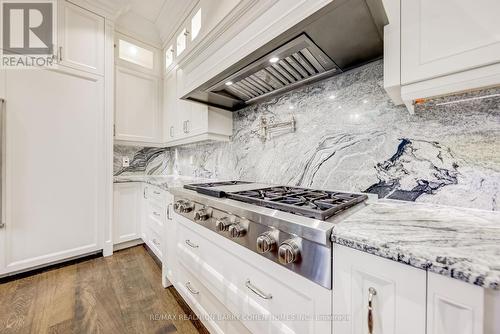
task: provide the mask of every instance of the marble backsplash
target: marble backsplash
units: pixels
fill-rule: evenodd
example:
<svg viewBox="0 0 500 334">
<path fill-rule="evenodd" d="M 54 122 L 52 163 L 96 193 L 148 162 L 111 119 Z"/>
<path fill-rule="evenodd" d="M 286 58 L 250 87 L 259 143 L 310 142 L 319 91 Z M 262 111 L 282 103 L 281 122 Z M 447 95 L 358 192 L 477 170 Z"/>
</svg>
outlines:
<svg viewBox="0 0 500 334">
<path fill-rule="evenodd" d="M 499 211 L 500 175 L 500 97 L 496 97 L 453 104 L 442 103 L 450 100 L 439 99 L 417 106 L 415 114 L 411 116 L 404 107 L 393 105 L 383 88 L 383 69 L 381 60 L 354 70 L 296 90 L 264 103 L 249 107 L 234 114 L 234 131 L 232 141 L 203 143 L 169 149 L 141 148 L 115 146 L 115 173 L 177 174 L 222 179 L 236 179 L 329 189 L 370 192 L 386 198 L 442 204 Z M 296 121 L 296 131 L 277 133 L 270 140 L 262 141 L 258 130 L 261 116 L 278 122 L 287 121 L 293 116 Z M 122 154 L 131 157 L 131 166 L 124 169 L 120 167 Z M 497 95 L 500 88 L 480 92 L 485 95 Z"/>
</svg>

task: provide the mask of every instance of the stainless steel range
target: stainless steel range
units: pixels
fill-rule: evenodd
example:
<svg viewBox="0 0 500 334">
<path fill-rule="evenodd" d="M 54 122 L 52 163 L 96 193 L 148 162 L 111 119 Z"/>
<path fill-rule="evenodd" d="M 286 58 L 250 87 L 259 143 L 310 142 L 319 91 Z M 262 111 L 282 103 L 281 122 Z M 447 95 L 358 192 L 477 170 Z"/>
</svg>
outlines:
<svg viewBox="0 0 500 334">
<path fill-rule="evenodd" d="M 228 181 L 186 185 L 182 188 L 171 189 L 175 197 L 174 209 L 176 213 L 225 237 L 246 248 L 307 278 L 328 289 L 332 289 L 332 248 L 330 238 L 334 225 L 363 206 L 362 203 L 367 199 L 367 195 L 284 186 L 276 186 L 238 181 Z"/>
</svg>

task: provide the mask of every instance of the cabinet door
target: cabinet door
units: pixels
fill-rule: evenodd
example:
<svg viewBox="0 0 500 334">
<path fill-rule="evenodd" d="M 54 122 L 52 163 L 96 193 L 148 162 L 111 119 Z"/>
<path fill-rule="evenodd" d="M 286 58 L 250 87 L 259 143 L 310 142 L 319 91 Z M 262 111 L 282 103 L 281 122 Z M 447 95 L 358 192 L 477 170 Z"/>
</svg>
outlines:
<svg viewBox="0 0 500 334">
<path fill-rule="evenodd" d="M 163 279 L 163 283 L 165 287 L 171 285 L 174 281 L 174 274 L 176 270 L 174 267 L 175 265 L 175 258 L 176 236 L 176 223 L 173 218 L 173 205 L 174 197 L 171 193 L 166 193 L 166 201 L 167 205 L 166 214 L 166 221 L 164 231 L 164 244 L 165 244 L 162 262 Z"/>
<path fill-rule="evenodd" d="M 334 333 L 351 334 L 369 333 L 368 317 L 369 313 L 369 299 L 372 299 L 373 334 L 424 334 L 426 318 L 426 271 L 418 269 L 342 246 L 334 245 L 333 267 L 334 273 L 333 293 L 334 297 L 333 308 L 335 315 L 344 317 L 334 321 Z"/>
<path fill-rule="evenodd" d="M 498 14 L 500 10 L 500 2 L 496 0 L 479 0 L 475 1 L 463 0 L 414 0 L 410 1 L 401 1 L 401 80 L 403 84 L 420 81 L 494 63 L 500 62 L 500 25 L 498 21 Z"/>
<path fill-rule="evenodd" d="M 140 238 L 141 201 L 141 183 L 118 183 L 114 184 L 113 229 L 113 243 L 116 244 Z"/>
<path fill-rule="evenodd" d="M 59 46 L 58 55 L 60 64 L 77 69 L 97 74 L 104 75 L 104 18 L 98 15 L 79 7 L 65 1 L 59 1 Z"/>
<path fill-rule="evenodd" d="M 154 76 L 149 75 L 136 71 L 120 67 L 116 67 L 115 94 L 115 139 L 119 140 L 150 143 L 158 143 L 161 141 L 160 136 L 160 119 L 158 103 L 159 87 L 159 80 Z"/>
<path fill-rule="evenodd" d="M 428 334 L 471 334 L 494 333 L 487 331 L 483 331 L 484 306 L 484 293 L 483 288 L 466 283 L 437 274 L 429 273 L 428 280 L 427 319 L 428 324 L 427 331 Z"/>
<path fill-rule="evenodd" d="M 5 256 L 5 268 L 0 268 L 0 274 L 17 271 L 66 259 L 102 249 L 100 238 L 103 232 L 105 193 L 106 185 L 103 181 L 105 168 L 103 164 L 104 148 L 104 86 L 102 77 L 69 69 L 64 71 L 52 70 L 40 70 L 32 71 L 16 70 L 6 71 L 6 122 L 4 126 L 6 138 L 5 172 L 6 202 L 6 227 L 0 231 L 5 237 L 0 254 Z M 75 166 L 76 170 L 67 166 Z"/>
<path fill-rule="evenodd" d="M 183 131 L 182 120 L 179 115 L 179 101 L 177 97 L 176 75 L 176 71 L 173 69 L 165 79 L 164 84 L 164 137 L 165 141 L 171 141 L 181 137 L 183 135 Z"/>
<path fill-rule="evenodd" d="M 178 123 L 181 127 L 182 132 L 177 138 L 189 137 L 203 133 L 207 131 L 208 121 L 208 108 L 206 105 L 194 102 L 182 100 L 181 96 L 183 81 L 183 73 L 182 69 L 177 69 L 176 74 L 176 79 L 178 103 L 178 111 L 176 117 Z"/>
<path fill-rule="evenodd" d="M 208 109 L 206 105 L 194 102 L 186 102 L 187 106 L 186 105 L 187 110 L 186 115 L 187 113 L 186 128 L 186 136 L 193 136 L 201 134 L 207 132 L 208 128 Z"/>
</svg>

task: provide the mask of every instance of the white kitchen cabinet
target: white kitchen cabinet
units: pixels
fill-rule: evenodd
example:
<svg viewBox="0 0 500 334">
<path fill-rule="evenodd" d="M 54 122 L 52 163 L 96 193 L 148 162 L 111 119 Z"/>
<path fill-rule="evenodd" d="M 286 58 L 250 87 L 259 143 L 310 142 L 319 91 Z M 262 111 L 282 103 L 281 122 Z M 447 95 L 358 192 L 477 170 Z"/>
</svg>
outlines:
<svg viewBox="0 0 500 334">
<path fill-rule="evenodd" d="M 404 102 L 410 112 L 414 112 L 414 102 L 438 96 L 447 95 L 500 85 L 500 27 L 496 13 L 500 11 L 500 2 L 493 0 L 464 1 L 446 0 L 441 1 L 423 0 L 408 1 L 390 0 L 383 0 L 389 22 L 384 31 L 384 85 L 392 100 L 397 104 Z"/>
<path fill-rule="evenodd" d="M 333 256 L 333 269 L 334 273 L 333 290 L 333 315 L 345 315 L 349 318 L 333 321 L 334 333 L 349 334 L 370 333 L 368 324 L 369 308 L 369 300 L 372 299 L 372 309 L 373 325 L 371 334 L 397 334 L 401 333 L 412 334 L 426 334 L 426 271 L 418 269 L 359 251 L 335 244 Z"/>
<path fill-rule="evenodd" d="M 175 274 L 176 270 L 175 265 L 176 261 L 175 260 L 176 234 L 176 223 L 173 218 L 173 208 L 174 196 L 168 192 L 166 192 L 166 203 L 167 207 L 166 212 L 166 217 L 163 237 L 165 245 L 163 257 L 162 262 L 163 263 L 162 268 L 163 275 L 162 275 L 164 287 L 170 286 L 174 279 Z"/>
<path fill-rule="evenodd" d="M 144 184 L 142 189 L 143 207 L 143 214 L 141 231 L 142 239 L 160 261 L 163 261 L 165 252 L 165 227 L 167 219 L 170 215 L 172 197 L 169 193 L 155 186 L 147 184 Z"/>
<path fill-rule="evenodd" d="M 163 129 L 165 143 L 183 137 L 185 120 L 179 108 L 179 102 L 177 98 L 176 79 L 176 71 L 172 71 L 165 77 L 163 86 L 164 94 L 163 104 L 164 126 L 164 131 Z"/>
<path fill-rule="evenodd" d="M 164 141 L 167 146 L 172 146 L 185 144 L 207 140 L 215 140 L 228 141 L 232 133 L 232 113 L 221 109 L 213 108 L 203 104 L 182 100 L 180 95 L 180 88 L 182 84 L 182 69 L 176 68 L 168 73 L 164 79 L 163 98 L 164 107 L 163 112 L 164 132 Z"/>
<path fill-rule="evenodd" d="M 500 311 L 500 292 L 476 286 L 440 275 L 433 273 L 429 273 L 428 277 L 427 298 L 427 334 L 495 334 L 500 332 L 500 319 L 498 315 Z"/>
<path fill-rule="evenodd" d="M 496 0 L 479 0 L 475 1 L 461 0 L 415 0 L 411 1 L 401 1 L 401 83 L 406 84 L 500 62 L 500 26 L 497 15 L 500 11 L 500 2 Z"/>
<path fill-rule="evenodd" d="M 117 244 L 134 240 L 141 238 L 140 231 L 141 226 L 142 198 L 142 188 L 140 183 L 129 182 L 129 183 L 114 183 L 113 218 L 113 244 Z"/>
<path fill-rule="evenodd" d="M 79 70 L 90 72 L 95 74 L 104 75 L 104 18 L 94 13 L 66 1 L 59 1 L 58 27 L 58 46 L 57 55 L 59 64 Z"/>
<path fill-rule="evenodd" d="M 161 114 L 159 106 L 160 86 L 160 81 L 156 76 L 116 65 L 115 72 L 115 140 L 127 143 L 133 143 L 152 146 L 158 146 L 161 141 Z"/>
<path fill-rule="evenodd" d="M 193 277 L 197 278 L 194 288 L 208 290 L 222 305 L 238 318 L 250 333 L 263 333 L 332 334 L 332 324 L 330 320 L 332 292 L 245 248 L 174 213 L 174 219 L 177 223 L 176 252 L 176 268 L 182 268 Z M 187 290 L 181 277 L 175 277 L 174 284 L 179 291 Z M 205 306 L 201 300 L 199 306 L 209 312 L 211 305 Z M 192 298 L 189 291 L 182 295 L 186 298 Z"/>
<path fill-rule="evenodd" d="M 104 90 L 104 80 L 102 76 L 67 68 L 63 70 L 6 70 L 4 125 L 5 132 L 4 170 L 5 204 L 2 208 L 6 216 L 5 227 L 0 232 L 2 240 L 0 253 L 3 264 L 0 269 L 0 275 L 27 269 L 98 251 L 103 248 L 102 242 L 104 231 L 106 195 L 105 174 L 107 170 L 105 161 Z M 67 166 L 80 166 L 77 173 Z"/>
</svg>

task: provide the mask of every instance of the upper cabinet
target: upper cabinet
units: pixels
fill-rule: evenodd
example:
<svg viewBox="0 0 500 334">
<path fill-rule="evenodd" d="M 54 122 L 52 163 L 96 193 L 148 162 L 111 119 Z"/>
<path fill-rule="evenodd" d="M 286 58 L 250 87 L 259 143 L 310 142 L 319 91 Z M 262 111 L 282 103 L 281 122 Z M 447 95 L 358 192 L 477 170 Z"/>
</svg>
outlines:
<svg viewBox="0 0 500 334">
<path fill-rule="evenodd" d="M 161 79 L 157 71 L 159 67 L 159 50 L 147 45 L 123 36 L 118 35 L 115 45 L 116 64 L 115 69 L 115 140 L 122 143 L 152 146 L 161 146 L 162 142 L 161 109 Z"/>
<path fill-rule="evenodd" d="M 500 85 L 500 25 L 496 14 L 500 11 L 500 2 L 493 0 L 468 1 L 464 0 L 449 0 L 435 1 L 429 0 L 397 1 L 385 0 L 384 2 L 390 23 L 385 29 L 385 51 L 384 58 L 386 70 L 385 77 L 385 87 L 395 102 L 403 101 L 412 112 L 414 100 L 496 85 Z M 400 89 L 399 96 L 394 93 L 394 86 Z"/>
<path fill-rule="evenodd" d="M 402 50 L 401 57 L 402 65 L 401 80 L 402 84 L 407 84 L 500 62 L 500 26 L 498 16 L 500 9 L 500 2 L 496 0 L 482 0 L 478 1 L 458 0 L 417 0 L 417 1 L 401 1 L 401 46 Z"/>
<path fill-rule="evenodd" d="M 75 5 L 65 1 L 59 1 L 58 28 L 58 44 L 57 55 L 59 64 L 69 67 L 100 75 L 104 75 L 104 18 L 94 13 Z"/>
<path fill-rule="evenodd" d="M 176 68 L 165 75 L 163 87 L 163 119 L 164 121 L 163 136 L 166 146 L 172 146 L 208 140 L 228 141 L 232 133 L 232 113 L 205 105 L 180 99 L 179 93 L 182 82 L 182 69 Z"/>
</svg>

